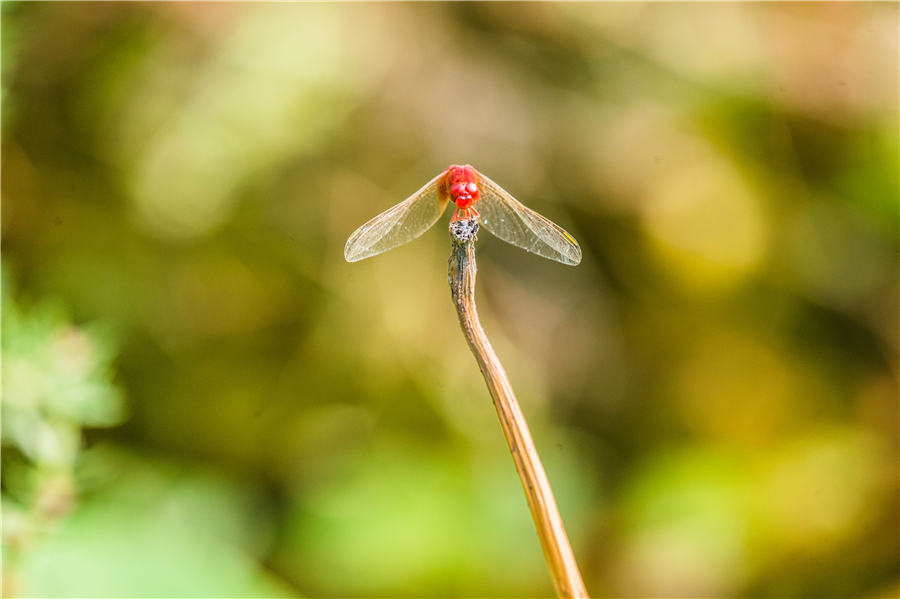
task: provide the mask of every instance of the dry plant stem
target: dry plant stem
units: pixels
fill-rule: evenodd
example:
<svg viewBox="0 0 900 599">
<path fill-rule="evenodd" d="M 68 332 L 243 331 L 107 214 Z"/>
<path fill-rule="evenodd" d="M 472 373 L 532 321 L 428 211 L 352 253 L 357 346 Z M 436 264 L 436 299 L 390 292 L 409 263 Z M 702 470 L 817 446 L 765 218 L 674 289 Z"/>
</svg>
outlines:
<svg viewBox="0 0 900 599">
<path fill-rule="evenodd" d="M 494 351 L 479 321 L 474 298 L 476 267 L 473 241 L 460 242 L 451 236 L 453 248 L 448 267 L 448 279 L 462 330 L 484 377 L 499 417 L 514 460 L 559 597 L 584 598 L 588 597 L 548 480 L 541 463 L 525 420 L 505 371 Z"/>
</svg>

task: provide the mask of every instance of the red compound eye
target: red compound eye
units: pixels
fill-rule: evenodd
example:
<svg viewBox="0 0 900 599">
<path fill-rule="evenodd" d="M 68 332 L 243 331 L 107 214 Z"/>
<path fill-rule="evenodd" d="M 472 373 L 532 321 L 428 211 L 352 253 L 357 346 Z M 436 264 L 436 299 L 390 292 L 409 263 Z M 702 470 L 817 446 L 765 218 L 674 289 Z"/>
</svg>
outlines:
<svg viewBox="0 0 900 599">
<path fill-rule="evenodd" d="M 466 191 L 472 194 L 477 193 L 478 189 L 475 183 L 469 182 L 471 183 L 467 183 L 465 187 Z"/>
<path fill-rule="evenodd" d="M 450 191 L 453 196 L 456 196 L 466 191 L 466 184 L 462 183 L 456 183 L 451 186 Z"/>
</svg>

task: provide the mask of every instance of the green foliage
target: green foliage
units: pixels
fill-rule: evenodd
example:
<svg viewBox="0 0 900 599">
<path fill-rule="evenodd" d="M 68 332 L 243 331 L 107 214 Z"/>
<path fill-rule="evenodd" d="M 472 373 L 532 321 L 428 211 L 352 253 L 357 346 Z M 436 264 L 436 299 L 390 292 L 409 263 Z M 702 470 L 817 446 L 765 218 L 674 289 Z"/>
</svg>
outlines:
<svg viewBox="0 0 900 599">
<path fill-rule="evenodd" d="M 109 340 L 94 330 L 72 326 L 60 306 L 47 303 L 32 307 L 22 307 L 11 297 L 8 283 L 4 286 L 2 339 L 3 355 L 3 393 L 2 412 L 4 445 L 16 448 L 38 468 L 72 468 L 80 446 L 82 428 L 115 426 L 124 420 L 124 406 L 120 391 L 113 383 L 111 361 L 115 352 Z"/>
<path fill-rule="evenodd" d="M 75 470 L 82 447 L 84 427 L 116 426 L 124 417 L 124 406 L 120 391 L 112 381 L 113 348 L 107 338 L 87 329 L 73 326 L 59 305 L 47 302 L 34 306 L 25 306 L 15 298 L 7 274 L 4 270 L 2 346 L 3 350 L 2 375 L 3 489 L 2 504 L 4 521 L 3 540 L 8 565 L 11 560 L 14 565 L 38 551 L 55 524 L 73 509 L 77 492 Z M 15 579 L 17 572 L 8 571 L 7 575 Z"/>
<path fill-rule="evenodd" d="M 4 593 L 17 596 L 127 596 L 139 590 L 142 595 L 170 596 L 249 595 L 273 597 L 293 594 L 265 575 L 245 553 L 259 547 L 265 528 L 260 522 L 252 529 L 242 526 L 253 509 L 252 500 L 241 489 L 214 476 L 141 460 L 110 447 L 99 446 L 84 452 L 84 429 L 119 425 L 125 417 L 123 396 L 113 381 L 114 344 L 95 327 L 74 327 L 59 304 L 47 303 L 28 307 L 15 299 L 9 283 L 3 285 L 3 498 Z"/>
<path fill-rule="evenodd" d="M 80 474 L 86 470 L 105 471 L 106 476 L 95 482 L 82 504 L 21 558 L 16 573 L 21 582 L 20 595 L 28 596 L 122 597 L 135 595 L 167 597 L 246 596 L 269 597 L 296 596 L 289 588 L 264 572 L 256 561 L 261 543 L 268 533 L 265 523 L 256 518 L 253 528 L 240 526 L 253 519 L 254 505 L 251 496 L 235 484 L 197 469 L 174 468 L 165 464 L 136 457 L 108 447 L 96 448 L 84 456 Z"/>
</svg>

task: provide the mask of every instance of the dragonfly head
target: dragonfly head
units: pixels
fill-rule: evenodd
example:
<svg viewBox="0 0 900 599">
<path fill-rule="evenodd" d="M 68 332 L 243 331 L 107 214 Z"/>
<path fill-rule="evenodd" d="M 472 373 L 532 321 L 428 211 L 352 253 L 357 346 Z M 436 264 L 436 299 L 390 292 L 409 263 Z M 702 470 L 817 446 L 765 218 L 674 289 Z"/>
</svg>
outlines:
<svg viewBox="0 0 900 599">
<path fill-rule="evenodd" d="M 452 200 L 458 208 L 465 209 L 471 206 L 474 202 L 478 200 L 480 191 L 477 183 L 477 179 L 475 169 L 468 165 L 462 166 L 455 165 L 448 168 L 447 179 L 449 186 L 449 193 Z"/>
</svg>

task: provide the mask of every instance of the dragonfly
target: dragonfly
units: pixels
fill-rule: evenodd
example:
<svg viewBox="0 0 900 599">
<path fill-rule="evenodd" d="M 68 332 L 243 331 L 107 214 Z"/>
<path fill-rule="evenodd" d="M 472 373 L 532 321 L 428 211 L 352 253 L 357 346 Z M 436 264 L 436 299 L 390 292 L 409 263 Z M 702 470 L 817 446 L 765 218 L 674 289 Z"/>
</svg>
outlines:
<svg viewBox="0 0 900 599">
<path fill-rule="evenodd" d="M 452 165 L 439 174 L 405 200 L 376 216 L 361 226 L 349 237 L 344 250 L 345 259 L 349 262 L 356 262 L 382 253 L 418 238 L 438 221 L 451 201 L 456 206 L 450 221 L 450 231 L 459 230 L 459 225 L 476 224 L 467 230 L 475 232 L 479 223 L 501 240 L 538 255 L 568 265 L 578 265 L 583 257 L 579 244 L 568 232 L 548 219 L 523 205 L 499 185 L 469 165 Z"/>
</svg>

